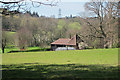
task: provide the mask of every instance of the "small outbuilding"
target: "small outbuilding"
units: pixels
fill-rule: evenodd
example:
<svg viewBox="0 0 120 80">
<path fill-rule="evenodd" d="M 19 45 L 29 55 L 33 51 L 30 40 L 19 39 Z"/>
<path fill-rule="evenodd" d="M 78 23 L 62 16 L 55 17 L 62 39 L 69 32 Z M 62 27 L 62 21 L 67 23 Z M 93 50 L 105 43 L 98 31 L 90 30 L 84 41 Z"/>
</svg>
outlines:
<svg viewBox="0 0 120 80">
<path fill-rule="evenodd" d="M 86 45 L 83 40 L 77 35 L 74 35 L 71 39 L 67 38 L 60 38 L 57 40 L 51 43 L 51 48 L 53 51 L 64 50 L 70 50 L 83 49 L 87 47 L 87 43 Z"/>
</svg>

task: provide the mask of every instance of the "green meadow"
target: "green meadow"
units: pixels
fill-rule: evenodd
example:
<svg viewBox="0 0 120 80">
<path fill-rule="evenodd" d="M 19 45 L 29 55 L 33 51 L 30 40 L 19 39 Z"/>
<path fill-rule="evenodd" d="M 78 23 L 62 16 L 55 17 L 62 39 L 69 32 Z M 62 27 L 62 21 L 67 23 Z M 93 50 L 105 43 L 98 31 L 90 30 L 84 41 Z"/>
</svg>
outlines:
<svg viewBox="0 0 120 80">
<path fill-rule="evenodd" d="M 60 51 L 50 51 L 32 52 L 28 52 L 10 53 L 2 54 L 2 64 L 3 78 L 27 78 L 34 79 L 32 78 L 48 79 L 61 79 L 66 80 L 66 78 L 72 78 L 70 79 L 79 78 L 117 78 L 118 76 L 118 48 L 113 48 L 115 49 L 97 49 L 79 50 Z"/>
</svg>

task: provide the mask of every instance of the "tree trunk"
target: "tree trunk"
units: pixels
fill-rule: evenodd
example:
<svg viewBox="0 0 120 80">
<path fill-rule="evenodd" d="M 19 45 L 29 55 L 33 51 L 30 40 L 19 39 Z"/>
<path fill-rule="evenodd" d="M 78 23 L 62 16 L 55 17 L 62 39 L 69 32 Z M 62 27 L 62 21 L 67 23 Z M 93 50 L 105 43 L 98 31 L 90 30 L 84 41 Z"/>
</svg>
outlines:
<svg viewBox="0 0 120 80">
<path fill-rule="evenodd" d="M 4 47 L 2 47 L 2 53 L 4 53 Z"/>
<path fill-rule="evenodd" d="M 104 48 L 104 38 L 102 36 L 100 39 L 100 48 Z"/>
</svg>

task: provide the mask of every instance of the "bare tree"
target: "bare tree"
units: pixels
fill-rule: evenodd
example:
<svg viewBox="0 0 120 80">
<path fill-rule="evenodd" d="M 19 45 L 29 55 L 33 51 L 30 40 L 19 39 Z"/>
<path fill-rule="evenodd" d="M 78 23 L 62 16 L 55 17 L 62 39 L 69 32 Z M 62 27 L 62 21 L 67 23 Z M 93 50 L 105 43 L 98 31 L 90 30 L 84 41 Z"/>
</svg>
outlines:
<svg viewBox="0 0 120 80">
<path fill-rule="evenodd" d="M 18 41 L 19 42 L 18 45 L 20 49 L 25 49 L 28 45 L 29 47 L 29 44 L 31 40 L 32 37 L 30 32 L 29 31 L 26 27 L 22 27 L 21 29 L 17 31 Z"/>
<path fill-rule="evenodd" d="M 5 52 L 4 49 L 9 45 L 13 45 L 14 44 L 14 40 L 13 35 L 10 35 L 9 32 L 3 31 L 2 32 L 2 52 L 4 53 Z"/>
<path fill-rule="evenodd" d="M 102 48 L 104 47 L 104 43 L 105 45 L 108 41 L 109 35 L 108 33 L 111 33 L 107 31 L 113 30 L 108 27 L 109 26 L 113 27 L 114 26 L 110 24 L 112 23 L 110 22 L 114 22 L 112 24 L 116 22 L 113 21 L 115 21 L 117 13 L 118 13 L 117 10 L 117 6 L 118 8 L 117 2 L 104 2 L 100 0 L 98 1 L 100 2 L 87 2 L 85 5 L 86 10 L 88 10 L 96 16 L 93 16 L 94 22 L 93 21 L 92 23 L 90 18 L 85 19 L 86 23 L 87 21 L 87 26 L 88 24 L 92 33 L 93 33 L 94 30 L 94 34 L 90 35 L 92 36 L 100 39 L 100 47 Z M 109 23 L 109 25 L 107 24 L 105 23 Z M 95 25 L 93 24 L 98 23 Z"/>
<path fill-rule="evenodd" d="M 2 12 L 2 14 L 9 15 L 9 14 L 13 14 L 21 12 L 26 12 L 27 11 L 32 7 L 38 7 L 42 5 L 56 6 L 57 4 L 60 0 L 42 0 L 44 1 L 38 0 L 10 0 L 6 1 L 4 0 L 0 0 L 0 4 L 3 6 L 1 6 Z M 29 6 L 30 3 L 32 6 Z"/>
</svg>

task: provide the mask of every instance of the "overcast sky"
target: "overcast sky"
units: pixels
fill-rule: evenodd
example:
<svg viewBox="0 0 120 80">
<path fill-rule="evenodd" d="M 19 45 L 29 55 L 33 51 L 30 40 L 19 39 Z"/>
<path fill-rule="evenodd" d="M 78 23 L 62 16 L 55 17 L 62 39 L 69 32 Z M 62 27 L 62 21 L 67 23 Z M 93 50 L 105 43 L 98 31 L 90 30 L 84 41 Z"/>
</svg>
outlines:
<svg viewBox="0 0 120 80">
<path fill-rule="evenodd" d="M 40 1 L 44 2 L 49 1 L 55 1 L 68 2 L 81 2 L 90 1 L 88 0 L 32 0 L 33 1 Z M 1 1 L 21 1 L 19 0 L 0 0 Z M 30 0 L 26 0 L 26 1 L 30 1 Z"/>
<path fill-rule="evenodd" d="M 39 6 L 41 7 L 33 8 L 33 6 L 30 10 L 31 12 L 35 11 L 33 12 L 39 12 L 37 13 L 41 16 L 42 14 L 42 16 L 46 16 L 49 17 L 54 15 L 57 19 L 59 13 L 59 9 L 61 9 L 61 17 L 70 16 L 71 15 L 75 16 L 79 16 L 79 14 L 85 11 L 84 6 L 85 3 L 89 1 L 92 1 L 90 0 L 58 0 L 60 2 L 56 5 L 58 6 L 52 6 L 54 7 L 43 5 Z M 44 2 L 44 1 L 48 1 L 46 0 L 38 0 Z M 8 0 L 3 0 L 6 1 L 10 1 Z M 54 1 L 52 0 L 47 0 L 50 1 Z M 2 0 L 0 0 L 0 1 L 4 1 Z M 14 0 L 10 0 L 12 1 Z M 30 0 L 26 0 L 28 1 Z M 58 1 L 56 0 L 54 0 L 56 1 Z"/>
<path fill-rule="evenodd" d="M 90 0 L 61 0 L 61 2 L 88 2 Z"/>
<path fill-rule="evenodd" d="M 49 17 L 55 15 L 53 16 L 58 17 L 59 11 L 60 8 L 61 10 L 61 17 L 70 16 L 71 15 L 76 16 L 80 15 L 78 14 L 84 11 L 84 6 L 85 2 L 67 2 L 69 0 L 66 0 L 66 2 L 59 2 L 57 5 L 58 6 L 52 6 L 54 7 L 49 6 L 45 6 L 43 5 L 38 8 L 31 8 L 32 13 L 34 11 L 39 13 L 39 15 L 48 16 Z"/>
<path fill-rule="evenodd" d="M 43 2 L 50 1 L 55 1 L 68 2 L 83 2 L 94 1 L 98 1 L 96 2 L 101 1 L 99 0 L 31 0 L 34 1 L 39 1 Z M 102 1 L 117 2 L 120 0 L 100 0 Z M 1 1 L 21 1 L 19 0 L 0 0 Z M 27 1 L 31 1 L 29 0 L 24 0 Z"/>
</svg>

